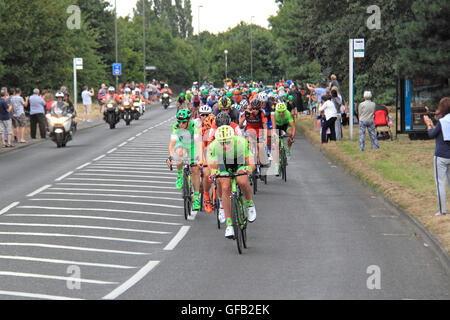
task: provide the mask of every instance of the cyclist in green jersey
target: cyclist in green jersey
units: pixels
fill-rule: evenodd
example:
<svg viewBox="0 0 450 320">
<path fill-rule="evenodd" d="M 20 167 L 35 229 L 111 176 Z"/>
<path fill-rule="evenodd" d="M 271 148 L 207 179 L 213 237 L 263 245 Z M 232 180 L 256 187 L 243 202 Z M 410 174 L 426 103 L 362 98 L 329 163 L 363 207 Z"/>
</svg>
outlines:
<svg viewBox="0 0 450 320">
<path fill-rule="evenodd" d="M 169 150 L 169 157 L 167 161 L 167 164 L 170 168 L 175 160 L 176 163 L 178 176 L 176 184 L 176 188 L 180 190 L 182 189 L 183 179 L 183 166 L 185 161 L 189 161 L 190 164 L 198 164 L 199 160 L 198 155 L 201 150 L 201 143 L 199 140 L 199 129 L 195 122 L 191 120 L 191 112 L 187 109 L 178 111 L 177 116 L 177 122 L 172 128 Z M 200 202 L 199 192 L 200 190 L 200 171 L 198 167 L 192 167 L 192 179 L 194 190 L 193 211 L 197 211 L 201 209 Z"/>
<path fill-rule="evenodd" d="M 292 146 L 295 141 L 295 137 L 296 131 L 295 123 L 291 114 L 287 109 L 286 103 L 280 103 L 276 105 L 275 119 L 276 119 L 274 128 L 276 133 L 282 130 L 292 137 L 288 138 L 288 142 L 287 153 L 288 161 L 291 157 L 291 150 Z M 276 172 L 278 172 L 279 166 L 279 152 L 278 148 L 275 148 L 275 166 Z"/>
<path fill-rule="evenodd" d="M 250 150 L 247 140 L 242 137 L 235 136 L 234 129 L 230 126 L 222 126 L 217 129 L 215 136 L 215 140 L 209 145 L 209 155 L 208 164 L 211 168 L 211 177 L 216 177 L 219 175 L 226 175 L 230 173 L 245 173 L 250 174 L 256 169 L 254 156 Z M 225 237 L 230 239 L 234 238 L 234 230 L 232 226 L 231 189 L 231 179 L 224 178 L 220 180 L 222 191 L 222 199 L 225 212 L 225 217 L 219 217 L 220 222 L 223 224 L 226 220 L 227 226 L 225 233 Z M 252 190 L 249 183 L 248 176 L 238 176 L 237 182 L 245 197 L 248 210 L 248 221 L 252 224 L 256 219 L 256 210 L 252 198 Z"/>
</svg>

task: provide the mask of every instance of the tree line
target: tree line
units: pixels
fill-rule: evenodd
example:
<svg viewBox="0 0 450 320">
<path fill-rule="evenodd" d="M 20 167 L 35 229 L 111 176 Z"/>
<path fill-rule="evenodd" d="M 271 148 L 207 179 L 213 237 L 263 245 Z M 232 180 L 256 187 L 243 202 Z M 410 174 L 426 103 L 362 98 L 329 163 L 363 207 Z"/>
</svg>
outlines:
<svg viewBox="0 0 450 320">
<path fill-rule="evenodd" d="M 443 0 L 385 0 L 379 3 L 381 21 L 379 29 L 369 29 L 367 8 L 375 3 L 370 0 L 339 0 L 335 1 L 315 0 L 277 0 L 279 7 L 277 14 L 269 19 L 271 27 L 267 29 L 243 22 L 225 32 L 213 34 L 206 31 L 193 36 L 191 0 L 138 0 L 132 17 L 119 17 L 118 22 L 118 55 L 123 71 L 120 81 L 144 81 L 143 40 L 143 14 L 145 10 L 146 65 L 156 66 L 157 70 L 147 72 L 148 79 L 161 79 L 173 85 L 188 86 L 201 77 L 220 85 L 225 77 L 225 58 L 224 49 L 228 50 L 228 77 L 237 80 L 250 80 L 252 72 L 253 78 L 271 84 L 281 78 L 297 80 L 301 83 L 326 81 L 331 74 L 337 74 L 345 96 L 348 80 L 348 38 L 364 38 L 366 42 L 366 58 L 355 60 L 355 95 L 359 98 L 364 90 L 372 89 L 379 103 L 392 103 L 395 98 L 396 78 L 421 76 L 448 79 L 450 64 L 450 38 L 449 28 L 450 2 Z M 115 62 L 115 20 L 114 11 L 109 2 L 104 0 L 0 0 L 0 86 L 20 87 L 28 91 L 35 87 L 55 89 L 63 85 L 73 87 L 72 58 L 83 57 L 84 69 L 78 72 L 78 84 L 96 88 L 100 83 L 115 84 L 111 66 Z M 80 29 L 68 28 L 68 21 L 72 15 L 67 9 L 74 4 L 80 8 Z M 253 51 L 253 65 L 249 56 Z"/>
</svg>

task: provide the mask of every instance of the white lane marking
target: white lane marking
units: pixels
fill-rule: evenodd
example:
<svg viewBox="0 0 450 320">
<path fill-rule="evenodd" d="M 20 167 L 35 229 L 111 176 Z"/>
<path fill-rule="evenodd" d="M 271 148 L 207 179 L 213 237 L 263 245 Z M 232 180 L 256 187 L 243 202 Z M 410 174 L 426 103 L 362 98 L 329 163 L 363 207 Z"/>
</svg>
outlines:
<svg viewBox="0 0 450 320">
<path fill-rule="evenodd" d="M 146 129 L 142 132 L 145 133 L 146 133 L 150 130 L 148 129 Z"/>
<path fill-rule="evenodd" d="M 124 159 L 122 158 L 108 158 L 103 161 L 98 163 L 99 165 L 102 164 L 107 164 L 113 162 L 123 164 L 133 164 L 139 165 L 137 164 L 145 165 L 143 164 L 153 165 L 157 164 L 161 165 L 167 163 L 163 160 L 138 160 L 131 158 Z"/>
<path fill-rule="evenodd" d="M 82 196 L 90 196 L 111 197 L 133 198 L 150 199 L 156 199 L 174 201 L 184 201 L 184 200 L 178 197 L 177 198 L 167 197 L 163 197 L 143 196 L 136 195 L 114 194 L 102 194 L 96 193 L 97 194 L 84 193 L 75 193 L 55 192 L 46 192 L 41 194 L 56 195 L 61 195 Z"/>
<path fill-rule="evenodd" d="M 172 176 L 164 176 L 144 175 L 124 175 L 114 174 L 114 177 L 121 177 L 128 178 L 126 177 L 133 178 L 153 178 L 162 179 L 173 180 L 174 178 L 173 174 L 169 174 Z M 97 173 L 99 174 L 93 173 L 78 173 L 74 175 L 77 176 L 100 176 L 111 177 L 111 174 L 107 174 Z"/>
<path fill-rule="evenodd" d="M 98 157 L 93 160 L 93 161 L 97 161 L 105 157 L 107 155 L 102 155 Z"/>
<path fill-rule="evenodd" d="M 87 239 L 106 240 L 110 241 L 129 242 L 137 243 L 154 244 L 161 244 L 161 242 L 141 240 L 132 239 L 124 238 L 102 237 L 98 236 L 78 235 L 69 234 L 49 233 L 42 233 L 22 232 L 0 232 L 0 235 L 15 235 L 45 237 L 49 237 L 72 238 L 82 238 Z"/>
<path fill-rule="evenodd" d="M 110 212 L 127 213 L 131 214 L 152 215 L 161 216 L 174 217 L 178 217 L 181 215 L 179 214 L 160 213 L 143 211 L 121 210 L 117 209 L 95 208 L 79 208 L 63 207 L 31 206 L 20 206 L 19 209 L 36 209 L 51 210 L 74 211 L 82 211 L 105 212 Z M 140 220 L 139 220 L 141 222 L 145 222 Z M 13 215 L 9 215 L 7 216 L 11 216 Z"/>
<path fill-rule="evenodd" d="M 68 180 L 72 180 L 91 181 L 106 181 L 125 182 L 132 182 L 145 183 L 164 184 L 168 184 L 172 185 L 174 183 L 170 182 L 153 181 L 147 180 L 140 180 L 120 179 L 102 179 L 96 178 L 98 179 L 88 178 L 68 178 Z"/>
<path fill-rule="evenodd" d="M 137 135 L 136 133 L 136 137 L 138 137 L 142 135 L 142 133 L 138 133 Z"/>
<path fill-rule="evenodd" d="M 133 202 L 120 201 L 106 200 L 98 200 L 78 199 L 31 199 L 29 200 L 36 201 L 61 201 L 69 203 L 70 202 L 85 202 L 106 203 L 127 204 L 134 205 L 149 206 L 153 206 L 169 208 L 178 209 L 182 209 L 185 207 L 179 206 L 170 205 L 162 204 L 149 203 Z"/>
<path fill-rule="evenodd" d="M 123 142 L 123 143 L 118 146 L 118 147 L 122 147 L 126 145 L 128 142 Z"/>
<path fill-rule="evenodd" d="M 138 193 L 147 193 L 151 194 L 155 193 L 162 194 L 174 194 L 178 195 L 181 193 L 179 192 L 162 191 L 158 191 L 150 190 L 152 191 L 132 190 L 122 190 L 102 189 L 94 189 L 74 188 L 52 188 L 50 190 L 74 191 L 84 191 L 105 192 L 118 192 L 122 194 L 125 192 Z M 93 195 L 95 194 L 90 194 Z"/>
<path fill-rule="evenodd" d="M 105 227 L 97 226 L 79 225 L 75 225 L 53 224 L 48 224 L 26 223 L 11 223 L 1 222 L 0 225 L 16 226 L 37 227 L 46 227 L 63 228 L 94 229 L 101 230 L 120 231 L 140 233 L 147 233 L 152 234 L 157 233 L 159 234 L 160 232 L 151 231 L 147 230 L 133 229 L 123 228 Z M 170 223 L 170 226 L 171 225 L 179 225 L 181 224 Z M 163 224 L 169 224 L 169 223 L 160 223 Z"/>
<path fill-rule="evenodd" d="M 139 170 L 147 168 L 152 169 L 166 169 L 167 171 L 167 165 L 163 163 L 159 165 L 149 165 L 133 163 L 108 162 L 103 162 L 91 166 L 90 168 L 105 169 L 112 169 L 116 168 L 123 169 L 139 169 Z M 129 167 L 132 166 L 134 167 Z"/>
<path fill-rule="evenodd" d="M 131 138 L 126 141 L 132 141 L 136 139 L 136 137 L 131 137 Z"/>
<path fill-rule="evenodd" d="M 27 197 L 31 197 L 36 195 L 41 192 L 51 187 L 51 185 L 46 185 L 27 195 Z"/>
<path fill-rule="evenodd" d="M 83 165 L 77 168 L 77 170 L 80 170 L 90 165 L 91 163 L 92 162 L 87 162 L 89 163 L 86 163 Z"/>
<path fill-rule="evenodd" d="M 169 224 L 167 223 L 162 223 L 155 221 L 142 220 L 132 219 L 118 218 L 114 218 L 98 216 L 75 215 L 43 214 L 15 214 L 10 216 L 35 217 L 58 218 L 62 218 L 85 219 L 102 220 L 115 221 L 121 221 L 141 223 L 156 224 Z M 162 235 L 171 234 L 171 232 L 155 231 L 151 231 L 147 230 L 146 229 L 147 233 L 158 234 Z M 180 224 L 172 224 L 175 225 L 182 225 Z"/>
<path fill-rule="evenodd" d="M 16 256 L 6 256 L 0 255 L 0 259 L 13 260 L 27 261 L 36 262 L 40 262 L 56 264 L 82 265 L 96 267 L 108 268 L 125 269 L 137 269 L 135 268 L 137 267 L 120 265 L 110 264 L 95 263 L 75 261 L 65 260 L 54 259 L 38 258 L 34 257 Z"/>
<path fill-rule="evenodd" d="M 138 282 L 143 278 L 154 268 L 158 265 L 160 261 L 149 261 L 148 263 L 129 279 L 121 285 L 105 296 L 101 299 L 110 300 L 111 300 L 115 299 L 126 291 Z"/>
<path fill-rule="evenodd" d="M 73 174 L 74 171 L 71 171 L 67 173 L 56 179 L 54 180 L 56 181 L 60 181 L 69 176 L 72 174 Z"/>
<path fill-rule="evenodd" d="M 163 164 L 159 166 L 155 166 L 129 167 L 134 164 L 127 164 L 128 166 L 127 168 L 124 163 L 123 165 L 111 166 L 93 166 L 89 169 L 84 170 L 91 173 L 92 171 L 96 172 L 100 170 L 108 170 L 104 172 L 110 172 L 114 170 L 115 173 L 117 171 L 113 169 L 127 170 L 128 171 L 120 171 L 123 172 L 131 172 L 129 173 L 140 172 L 150 173 L 155 172 L 151 170 L 160 170 L 157 172 L 161 172 L 161 169 L 165 169 L 167 170 L 167 166 L 163 165 Z M 171 173 L 170 171 L 166 171 L 168 172 L 166 173 Z M 176 172 L 174 172 L 171 174 L 176 174 Z"/>
<path fill-rule="evenodd" d="M 99 252 L 112 253 L 122 254 L 129 255 L 150 255 L 150 253 L 127 251 L 114 250 L 95 248 L 80 247 L 70 246 L 55 245 L 36 243 L 25 243 L 5 242 L 0 242 L 0 246 L 17 246 L 34 247 L 38 247 L 54 249 L 61 249 L 81 251 Z"/>
<path fill-rule="evenodd" d="M 178 232 L 175 236 L 168 244 L 164 249 L 165 250 L 173 250 L 177 245 L 184 237 L 186 235 L 190 228 L 190 226 L 182 226 Z"/>
<path fill-rule="evenodd" d="M 112 184 L 98 184 L 80 183 L 58 183 L 58 185 L 78 186 L 95 186 L 114 187 L 134 188 L 144 188 L 149 189 L 147 188 L 154 189 L 164 189 L 171 190 L 175 189 L 173 187 L 153 186 L 133 185 Z"/>
<path fill-rule="evenodd" d="M 82 300 L 84 299 L 66 297 L 62 296 L 58 296 L 42 294 L 31 293 L 27 292 L 9 291 L 0 290 L 0 295 L 11 296 L 13 296 L 27 298 L 43 299 L 50 300 Z"/>
<path fill-rule="evenodd" d="M 109 173 L 107 172 L 129 173 L 133 173 L 153 174 L 149 176 L 146 176 L 142 175 L 136 176 L 132 175 L 131 177 L 140 177 L 138 176 L 147 177 L 153 177 L 153 175 L 161 175 L 172 176 L 176 176 L 176 172 L 172 172 L 168 171 L 167 172 L 155 171 L 147 170 L 143 171 L 139 171 L 135 170 L 132 168 L 128 169 L 130 170 L 120 170 L 100 169 L 87 169 L 82 171 L 85 172 L 102 172 Z"/>
<path fill-rule="evenodd" d="M 7 212 L 11 209 L 15 207 L 21 203 L 19 202 L 15 202 L 13 203 L 8 206 L 4 208 L 0 211 L 0 215 L 1 215 Z"/>
<path fill-rule="evenodd" d="M 82 282 L 80 283 L 102 284 L 117 284 L 117 282 L 110 282 L 97 280 L 69 277 L 57 276 L 40 274 L 24 273 L 20 272 L 0 271 L 0 276 L 24 277 L 33 278 L 49 279 L 54 280 L 73 281 Z"/>
<path fill-rule="evenodd" d="M 109 154 L 110 154 L 116 151 L 117 149 L 118 148 L 114 148 L 110 150 L 106 153 Z"/>
</svg>

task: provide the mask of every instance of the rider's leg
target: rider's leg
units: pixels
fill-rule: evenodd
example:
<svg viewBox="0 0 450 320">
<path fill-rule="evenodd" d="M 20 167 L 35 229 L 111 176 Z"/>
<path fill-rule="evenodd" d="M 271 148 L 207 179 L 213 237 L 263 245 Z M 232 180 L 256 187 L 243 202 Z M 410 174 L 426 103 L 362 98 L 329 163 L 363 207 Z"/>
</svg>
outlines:
<svg viewBox="0 0 450 320">
<path fill-rule="evenodd" d="M 244 195 L 245 199 L 248 201 L 252 201 L 252 190 L 248 180 L 248 177 L 246 176 L 240 176 L 236 179 L 239 186 Z"/>
<path fill-rule="evenodd" d="M 232 216 L 231 201 L 231 179 L 225 178 L 221 178 L 220 181 L 222 192 L 222 199 L 223 205 L 225 212 L 227 224 L 228 226 L 232 225 L 232 219 L 231 221 Z"/>
</svg>

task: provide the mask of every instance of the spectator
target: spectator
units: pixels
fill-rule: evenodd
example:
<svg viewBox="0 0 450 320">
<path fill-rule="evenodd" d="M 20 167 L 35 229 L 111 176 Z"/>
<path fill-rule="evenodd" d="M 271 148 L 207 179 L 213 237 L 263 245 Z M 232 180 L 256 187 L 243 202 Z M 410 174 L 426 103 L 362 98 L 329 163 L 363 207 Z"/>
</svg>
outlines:
<svg viewBox="0 0 450 320">
<path fill-rule="evenodd" d="M 20 88 L 15 88 L 15 95 L 11 97 L 10 101 L 13 109 L 13 113 L 12 122 L 14 134 L 16 142 L 20 143 L 24 143 L 28 142 L 24 139 L 25 132 L 25 128 L 27 124 L 27 119 L 25 115 L 24 107 L 28 105 L 28 97 L 25 103 L 21 95 L 22 93 Z"/>
<path fill-rule="evenodd" d="M 365 147 L 365 132 L 367 127 L 372 146 L 372 149 L 379 149 L 378 141 L 375 130 L 376 131 L 374 123 L 374 112 L 376 107 L 375 103 L 371 101 L 372 97 L 372 93 L 369 91 L 364 92 L 364 97 L 365 101 L 360 104 L 358 108 L 359 114 L 359 120 L 360 142 L 360 151 L 364 153 Z"/>
<path fill-rule="evenodd" d="M 12 111 L 12 107 L 7 104 L 5 99 L 8 91 L 1 90 L 0 95 L 0 133 L 2 137 L 2 144 L 3 148 L 14 147 L 12 144 L 12 132 L 11 117 L 10 112 Z M 5 145 L 5 140 L 7 141 Z"/>
<path fill-rule="evenodd" d="M 337 119 L 335 123 L 336 140 L 342 140 L 342 116 L 340 112 L 341 110 L 341 99 L 339 96 L 337 87 L 333 87 L 333 89 L 331 92 L 332 98 L 331 100 L 335 106 L 335 107 L 337 111 Z"/>
<path fill-rule="evenodd" d="M 54 98 L 53 94 L 49 93 L 47 93 L 43 95 L 43 98 L 46 104 L 45 109 L 45 113 L 49 113 L 51 109 L 52 103 L 53 105 Z"/>
<path fill-rule="evenodd" d="M 46 139 L 46 126 L 45 109 L 46 103 L 40 95 L 39 89 L 33 89 L 33 95 L 29 98 L 30 110 L 30 133 L 31 139 L 36 139 L 37 124 L 39 123 L 39 127 L 40 135 L 41 139 Z"/>
<path fill-rule="evenodd" d="M 104 106 L 102 102 L 102 101 L 104 97 L 106 93 L 107 95 L 107 88 L 105 84 L 102 84 L 100 89 L 98 91 L 98 97 L 97 95 L 98 102 L 101 107 L 101 114 L 103 114 L 104 109 L 103 111 Z"/>
<path fill-rule="evenodd" d="M 325 111 L 324 112 L 326 122 L 324 127 L 322 130 L 322 144 L 327 143 L 328 143 L 327 130 L 330 129 L 331 135 L 330 133 L 330 138 L 332 141 L 336 141 L 336 138 L 335 123 L 337 119 L 337 111 L 334 104 L 331 100 L 331 96 L 328 94 L 326 94 L 322 96 L 322 101 L 325 101 L 319 109 L 319 112 Z"/>
<path fill-rule="evenodd" d="M 441 100 L 439 104 L 438 111 L 440 118 L 435 128 L 429 116 L 424 116 L 424 120 L 427 126 L 429 138 L 436 138 L 436 145 L 434 158 L 435 178 L 437 192 L 439 212 L 433 215 L 436 216 L 441 216 L 446 215 L 446 180 L 450 186 L 450 98 L 446 97 Z"/>
<path fill-rule="evenodd" d="M 86 87 L 85 85 L 84 90 L 82 93 L 82 100 L 84 107 L 84 116 L 83 121 L 92 122 L 89 118 L 90 116 L 92 101 L 92 97 L 94 94 L 94 90 L 92 87 L 90 91 L 89 92 L 87 85 Z"/>
<path fill-rule="evenodd" d="M 338 80 L 337 82 L 337 78 L 336 75 L 332 74 L 330 77 L 331 80 L 328 86 L 328 90 L 330 90 L 331 91 L 333 87 L 337 87 L 338 91 L 340 91 L 340 86 Z"/>
</svg>

